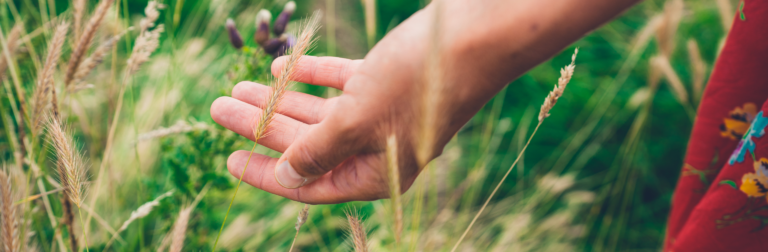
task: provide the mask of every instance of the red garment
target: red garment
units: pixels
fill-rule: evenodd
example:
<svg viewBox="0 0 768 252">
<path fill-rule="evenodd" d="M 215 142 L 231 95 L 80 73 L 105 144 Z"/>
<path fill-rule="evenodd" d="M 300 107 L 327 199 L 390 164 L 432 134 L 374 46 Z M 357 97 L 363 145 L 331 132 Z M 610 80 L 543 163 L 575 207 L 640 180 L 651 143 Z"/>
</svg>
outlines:
<svg viewBox="0 0 768 252">
<path fill-rule="evenodd" d="M 768 191 L 768 137 L 764 130 L 768 121 L 768 15 L 768 0 L 747 0 L 743 9 L 746 19 L 742 20 L 741 15 L 737 14 L 732 28 L 704 93 L 692 132 L 681 176 L 673 197 L 671 213 L 669 217 L 664 251 L 768 251 L 768 205 L 766 195 Z"/>
</svg>

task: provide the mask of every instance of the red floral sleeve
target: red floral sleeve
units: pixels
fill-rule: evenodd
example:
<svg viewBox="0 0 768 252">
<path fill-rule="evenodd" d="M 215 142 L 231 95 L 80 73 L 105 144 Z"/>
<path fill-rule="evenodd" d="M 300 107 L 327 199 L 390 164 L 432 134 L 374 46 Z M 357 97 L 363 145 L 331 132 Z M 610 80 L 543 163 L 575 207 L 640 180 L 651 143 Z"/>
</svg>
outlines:
<svg viewBox="0 0 768 252">
<path fill-rule="evenodd" d="M 768 111 L 768 104 L 764 104 L 768 95 L 768 1 L 758 0 L 748 0 L 743 7 L 744 15 L 736 15 L 734 23 L 705 91 L 692 132 L 680 179 L 673 197 L 672 210 L 669 218 L 664 251 L 740 251 L 750 249 L 761 251 L 768 250 L 761 239 L 768 238 L 768 207 L 765 202 L 768 188 L 768 137 L 763 136 L 765 125 L 768 121 L 763 111 Z"/>
</svg>

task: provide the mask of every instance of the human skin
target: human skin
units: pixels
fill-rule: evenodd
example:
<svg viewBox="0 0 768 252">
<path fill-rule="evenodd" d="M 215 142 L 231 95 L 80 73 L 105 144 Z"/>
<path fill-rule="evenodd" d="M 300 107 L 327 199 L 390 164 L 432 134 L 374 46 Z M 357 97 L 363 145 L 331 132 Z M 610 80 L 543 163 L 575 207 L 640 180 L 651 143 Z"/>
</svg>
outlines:
<svg viewBox="0 0 768 252">
<path fill-rule="evenodd" d="M 274 194 L 305 203 L 324 204 L 361 200 L 373 200 L 389 197 L 385 151 L 387 134 L 395 134 L 398 139 L 398 161 L 402 190 L 408 190 L 426 162 L 417 162 L 416 149 L 425 147 L 415 138 L 424 127 L 434 133 L 434 141 L 429 141 L 427 160 L 438 156 L 451 137 L 497 93 L 506 85 L 533 67 L 548 59 L 568 45 L 621 13 L 640 0 L 442 0 L 437 7 L 434 2 L 413 15 L 389 33 L 361 60 L 305 56 L 300 60 L 295 81 L 343 90 L 342 96 L 326 99 L 296 92 L 288 92 L 278 109 L 278 115 L 268 128 L 269 134 L 257 142 L 283 154 L 279 159 L 253 153 L 243 179 L 246 183 Z M 221 97 L 212 104 L 211 113 L 214 120 L 223 126 L 253 140 L 253 124 L 262 112 L 270 88 L 257 83 L 243 82 L 235 86 L 230 97 Z M 439 103 L 433 103 L 436 121 L 426 126 L 418 119 L 425 103 L 421 99 L 431 76 L 430 55 L 439 55 Z M 228 158 L 228 169 L 233 175 L 239 177 L 249 157 L 249 151 L 236 151 Z M 276 76 L 287 59 L 280 57 L 273 62 L 272 71 Z"/>
</svg>

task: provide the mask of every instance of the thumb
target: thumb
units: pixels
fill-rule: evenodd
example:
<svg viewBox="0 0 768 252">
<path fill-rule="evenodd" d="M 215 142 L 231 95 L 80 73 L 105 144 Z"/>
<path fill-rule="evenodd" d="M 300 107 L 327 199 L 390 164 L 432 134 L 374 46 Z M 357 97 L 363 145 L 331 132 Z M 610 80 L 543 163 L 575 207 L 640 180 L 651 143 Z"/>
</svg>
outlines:
<svg viewBox="0 0 768 252">
<path fill-rule="evenodd" d="M 326 118 L 331 120 L 325 120 L 311 128 L 305 134 L 295 141 L 287 148 L 282 157 L 278 160 L 275 172 L 275 178 L 280 185 L 286 188 L 292 189 L 301 187 L 316 180 L 336 167 L 349 157 L 357 153 L 359 146 L 355 146 L 354 135 L 356 135 L 353 128 L 345 127 L 331 118 Z"/>
</svg>

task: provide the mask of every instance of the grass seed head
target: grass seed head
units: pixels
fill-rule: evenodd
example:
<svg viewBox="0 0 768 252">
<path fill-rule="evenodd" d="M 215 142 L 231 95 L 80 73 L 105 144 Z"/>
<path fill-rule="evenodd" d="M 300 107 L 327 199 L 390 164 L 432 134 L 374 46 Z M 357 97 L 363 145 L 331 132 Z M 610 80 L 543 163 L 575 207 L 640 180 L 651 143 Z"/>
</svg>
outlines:
<svg viewBox="0 0 768 252">
<path fill-rule="evenodd" d="M 550 116 L 549 112 L 554 106 L 558 100 L 562 95 L 566 87 L 573 75 L 575 68 L 575 60 L 578 53 L 578 48 L 576 48 L 572 57 L 572 62 L 567 66 L 561 69 L 560 73 L 561 75 L 558 81 L 553 90 L 549 93 L 541 107 L 538 119 L 541 122 L 546 118 Z"/>
</svg>

